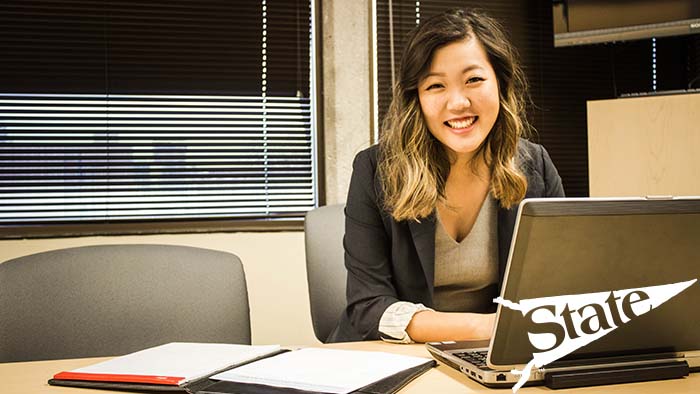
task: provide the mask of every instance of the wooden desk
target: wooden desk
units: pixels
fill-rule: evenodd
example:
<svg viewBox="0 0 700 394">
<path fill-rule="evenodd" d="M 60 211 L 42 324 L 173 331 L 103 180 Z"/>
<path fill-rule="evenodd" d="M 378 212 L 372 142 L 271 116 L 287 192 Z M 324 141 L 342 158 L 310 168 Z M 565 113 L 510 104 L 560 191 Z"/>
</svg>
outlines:
<svg viewBox="0 0 700 394">
<path fill-rule="evenodd" d="M 126 392 L 49 386 L 47 381 L 54 373 L 86 366 L 109 358 L 78 359 L 12 363 L 0 363 L 0 393 L 5 394 L 99 394 L 116 393 L 123 394 Z M 656 393 L 663 394 L 670 393 L 679 394 L 700 392 L 700 372 L 683 379 L 603 386 L 565 390 L 551 390 L 545 387 L 529 387 L 521 389 L 518 393 L 543 393 L 548 392 L 554 394 L 574 393 L 647 394 Z M 442 364 L 421 376 L 401 390 L 400 394 L 434 393 L 445 394 L 456 393 L 463 394 L 474 393 L 511 394 L 509 389 L 489 389 L 467 378 L 453 369 Z M 423 345 L 398 345 L 379 342 L 364 342 L 327 345 L 323 346 L 340 349 L 382 351 L 408 355 L 430 357 Z"/>
</svg>

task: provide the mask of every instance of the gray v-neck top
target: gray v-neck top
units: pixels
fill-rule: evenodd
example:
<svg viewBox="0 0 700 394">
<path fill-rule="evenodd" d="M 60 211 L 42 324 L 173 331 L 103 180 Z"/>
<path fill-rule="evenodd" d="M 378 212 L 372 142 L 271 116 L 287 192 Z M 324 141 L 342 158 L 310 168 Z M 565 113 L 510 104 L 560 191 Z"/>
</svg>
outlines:
<svg viewBox="0 0 700 394">
<path fill-rule="evenodd" d="M 458 244 L 446 231 L 438 216 L 435 234 L 434 310 L 448 312 L 490 312 L 494 310 L 493 298 L 497 296 L 498 271 L 497 202 L 489 193 L 484 201 L 476 220 L 469 234 Z"/>
</svg>

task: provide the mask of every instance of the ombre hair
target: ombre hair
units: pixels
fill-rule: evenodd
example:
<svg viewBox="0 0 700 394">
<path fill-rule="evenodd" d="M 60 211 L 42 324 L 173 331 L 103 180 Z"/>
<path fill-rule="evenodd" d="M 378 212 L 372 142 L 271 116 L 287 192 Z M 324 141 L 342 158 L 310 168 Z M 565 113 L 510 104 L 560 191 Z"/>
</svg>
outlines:
<svg viewBox="0 0 700 394">
<path fill-rule="evenodd" d="M 517 52 L 508 40 L 501 25 L 494 19 L 478 11 L 457 9 L 448 11 L 424 21 L 411 32 L 401 59 L 398 80 L 395 85 L 391 104 L 383 122 L 380 145 L 379 173 L 387 209 L 395 220 L 419 220 L 432 214 L 439 201 L 444 201 L 445 184 L 450 170 L 450 161 L 446 149 L 430 132 L 422 114 L 418 93 L 418 85 L 429 72 L 434 52 L 447 44 L 466 39 L 476 39 L 483 47 L 494 70 L 498 82 L 500 107 L 498 116 L 492 129 L 474 156 L 483 158 L 491 172 L 491 192 L 503 208 L 510 208 L 524 198 L 528 182 L 516 164 L 517 145 L 520 137 L 528 135 L 530 128 L 526 115 L 525 106 L 529 99 L 526 78 L 519 64 Z"/>
</svg>

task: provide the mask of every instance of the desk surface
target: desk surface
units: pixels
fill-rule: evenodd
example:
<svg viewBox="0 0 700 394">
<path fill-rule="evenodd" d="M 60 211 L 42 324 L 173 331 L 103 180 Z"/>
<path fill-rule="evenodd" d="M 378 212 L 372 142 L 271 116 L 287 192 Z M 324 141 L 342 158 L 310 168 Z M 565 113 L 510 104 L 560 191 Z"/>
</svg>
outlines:
<svg viewBox="0 0 700 394">
<path fill-rule="evenodd" d="M 86 358 L 82 359 L 58 360 L 15 363 L 0 363 L 1 390 L 2 394 L 68 394 L 100 394 L 115 393 L 124 394 L 125 392 L 49 386 L 47 381 L 54 373 L 86 366 L 109 358 Z M 447 394 L 487 393 L 496 394 L 511 394 L 509 389 L 489 389 L 469 379 L 450 367 L 441 364 L 415 380 L 401 390 L 399 394 L 436 393 Z M 594 387 L 565 390 L 551 390 L 545 387 L 529 387 L 521 389 L 518 393 L 542 393 L 549 392 L 554 394 L 575 393 L 608 393 L 612 394 L 629 393 L 639 394 L 664 393 L 697 393 L 700 389 L 700 372 L 683 379 L 679 379 Z M 326 345 L 328 347 L 342 349 L 381 351 L 417 356 L 431 357 L 423 345 L 398 345 L 379 342 L 363 342 Z"/>
</svg>

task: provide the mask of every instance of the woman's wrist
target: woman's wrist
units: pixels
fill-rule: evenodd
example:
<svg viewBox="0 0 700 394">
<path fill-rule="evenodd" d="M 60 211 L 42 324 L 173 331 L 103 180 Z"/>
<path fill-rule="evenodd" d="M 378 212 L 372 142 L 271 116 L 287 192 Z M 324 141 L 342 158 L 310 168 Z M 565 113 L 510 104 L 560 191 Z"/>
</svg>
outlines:
<svg viewBox="0 0 700 394">
<path fill-rule="evenodd" d="M 495 314 L 460 313 L 438 312 L 430 310 L 416 313 L 407 327 L 406 331 L 415 342 L 424 342 L 454 340 L 471 340 L 488 339 L 492 334 L 495 321 Z"/>
</svg>

